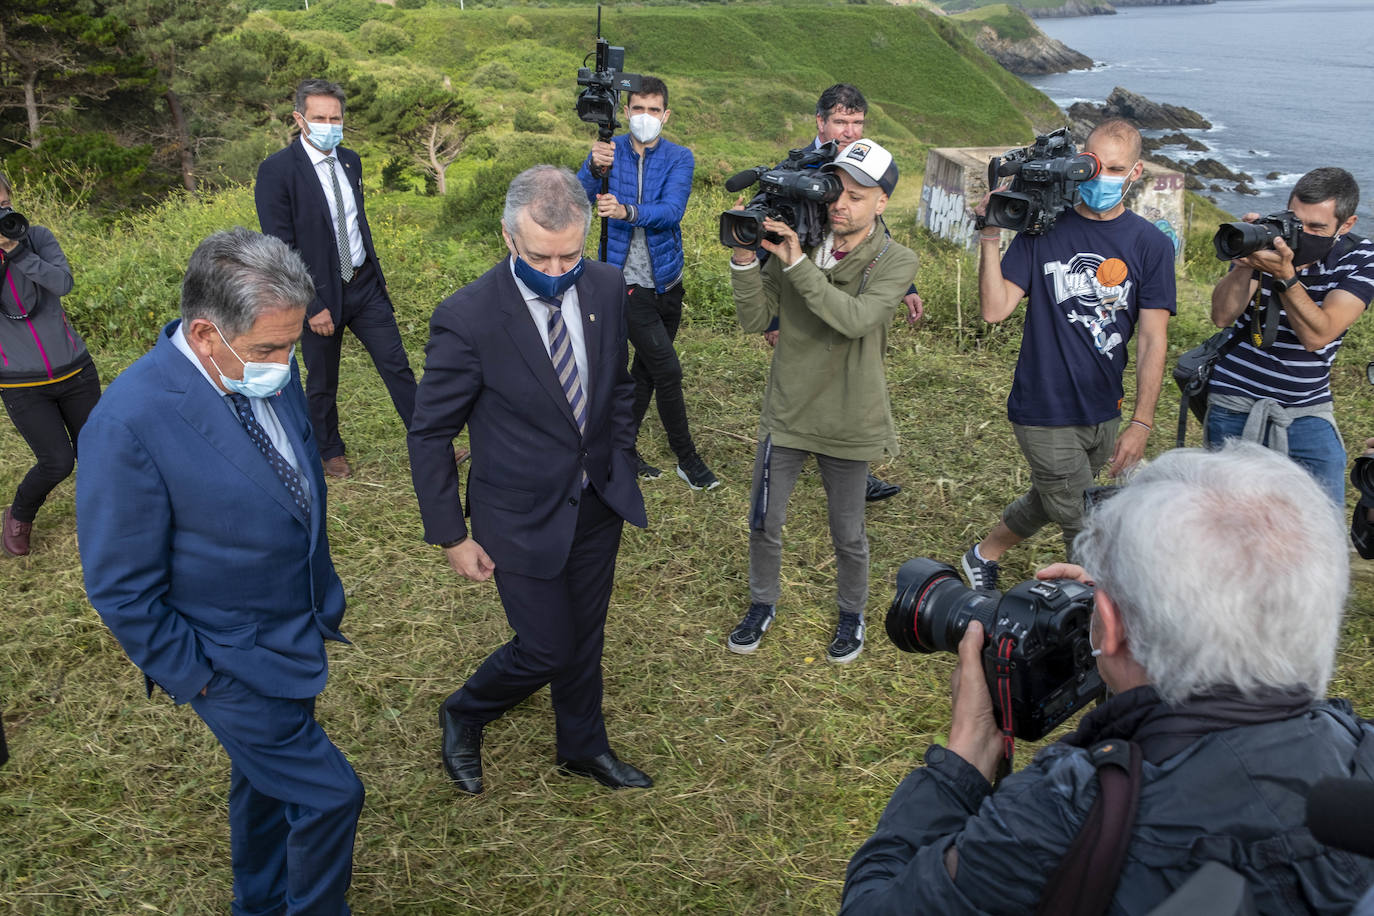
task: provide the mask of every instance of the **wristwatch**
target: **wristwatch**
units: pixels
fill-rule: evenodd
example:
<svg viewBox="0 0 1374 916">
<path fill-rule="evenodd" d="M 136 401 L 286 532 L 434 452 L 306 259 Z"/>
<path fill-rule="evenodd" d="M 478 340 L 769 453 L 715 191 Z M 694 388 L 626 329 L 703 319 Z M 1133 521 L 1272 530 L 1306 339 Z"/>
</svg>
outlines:
<svg viewBox="0 0 1374 916">
<path fill-rule="evenodd" d="M 1284 293 L 1299 283 L 1299 277 L 1295 274 L 1286 280 L 1275 277 L 1273 281 L 1273 288 L 1278 293 Z"/>
</svg>

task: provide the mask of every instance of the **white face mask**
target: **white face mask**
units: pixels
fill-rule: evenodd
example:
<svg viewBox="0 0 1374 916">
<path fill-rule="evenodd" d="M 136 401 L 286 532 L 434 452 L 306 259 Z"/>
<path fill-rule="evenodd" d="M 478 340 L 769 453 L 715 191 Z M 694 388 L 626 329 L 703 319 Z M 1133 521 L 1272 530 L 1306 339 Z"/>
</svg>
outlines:
<svg viewBox="0 0 1374 916">
<path fill-rule="evenodd" d="M 653 141 L 659 136 L 663 122 L 652 114 L 643 113 L 632 115 L 629 120 L 630 132 L 635 139 L 642 143 L 649 143 Z"/>
<path fill-rule="evenodd" d="M 211 356 L 211 362 L 220 373 L 220 380 L 226 390 L 252 398 L 264 398 L 274 396 L 282 390 L 290 379 L 290 363 L 294 353 L 294 344 L 289 352 L 286 363 L 271 363 L 244 361 L 231 346 L 216 325 L 216 330 L 227 348 L 243 365 L 243 379 L 231 379 L 225 375 Z"/>
</svg>

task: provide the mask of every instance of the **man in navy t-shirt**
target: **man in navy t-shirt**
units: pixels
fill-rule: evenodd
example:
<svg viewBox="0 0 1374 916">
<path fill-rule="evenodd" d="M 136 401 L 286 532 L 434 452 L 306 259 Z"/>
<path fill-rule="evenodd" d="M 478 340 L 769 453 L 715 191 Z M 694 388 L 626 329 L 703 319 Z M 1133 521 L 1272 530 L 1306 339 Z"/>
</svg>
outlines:
<svg viewBox="0 0 1374 916">
<path fill-rule="evenodd" d="M 1229 438 L 1250 439 L 1287 454 L 1311 473 L 1338 506 L 1344 506 L 1347 455 L 1336 426 L 1330 387 L 1330 369 L 1345 333 L 1374 297 L 1374 243 L 1349 234 L 1355 223 L 1360 190 L 1353 176 L 1343 168 L 1325 167 L 1308 172 L 1295 185 L 1287 205 L 1303 223 L 1296 252 L 1280 238 L 1269 247 L 1234 262 L 1235 268 L 1215 286 L 1212 297 L 1212 321 L 1244 338 L 1212 369 L 1206 430 L 1208 445 L 1219 446 Z M 1279 309 L 1271 341 L 1263 337 L 1264 316 L 1273 304 Z M 1261 339 L 1253 338 L 1258 313 Z"/>
<path fill-rule="evenodd" d="M 1092 131 L 1085 148 L 1102 162 L 1099 176 L 1079 186 L 1080 203 L 1060 214 L 1052 229 L 1041 235 L 1018 235 L 999 263 L 1000 230 L 989 227 L 980 232 L 980 294 L 982 318 L 990 322 L 1002 322 L 1029 296 L 1022 343 L 1008 404 L 1008 416 L 1030 468 L 1031 488 L 1007 508 L 993 531 L 963 556 L 963 567 L 974 588 L 996 588 L 1000 555 L 1051 521 L 1060 525 L 1068 549 L 1081 526 L 1083 495 L 1108 460 L 1113 477 L 1140 460 L 1152 425 L 1165 363 L 1167 322 L 1176 309 L 1173 244 L 1159 229 L 1124 206 L 1124 190 L 1142 175 L 1140 132 L 1128 121 L 1110 118 Z M 1128 343 L 1138 328 L 1136 404 L 1130 421 L 1118 435 Z"/>
</svg>

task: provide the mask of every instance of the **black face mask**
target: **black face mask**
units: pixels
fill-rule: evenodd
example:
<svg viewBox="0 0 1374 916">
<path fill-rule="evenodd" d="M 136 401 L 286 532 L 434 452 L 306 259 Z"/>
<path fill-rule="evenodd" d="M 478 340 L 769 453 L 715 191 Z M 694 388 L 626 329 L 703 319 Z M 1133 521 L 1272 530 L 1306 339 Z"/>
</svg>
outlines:
<svg viewBox="0 0 1374 916">
<path fill-rule="evenodd" d="M 1300 235 L 1298 245 L 1294 252 L 1293 265 L 1298 266 L 1303 266 L 1324 260 L 1331 250 L 1337 240 L 1336 236 L 1319 236 L 1303 231 Z"/>
</svg>

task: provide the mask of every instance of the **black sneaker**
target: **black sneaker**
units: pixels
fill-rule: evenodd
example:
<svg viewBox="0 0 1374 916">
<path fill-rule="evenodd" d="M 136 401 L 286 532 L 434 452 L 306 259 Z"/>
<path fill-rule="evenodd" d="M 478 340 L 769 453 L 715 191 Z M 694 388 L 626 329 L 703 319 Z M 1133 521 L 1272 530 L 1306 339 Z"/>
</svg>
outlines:
<svg viewBox="0 0 1374 916">
<path fill-rule="evenodd" d="M 637 450 L 633 453 L 637 463 L 637 474 L 639 478 L 646 479 L 658 479 L 661 475 L 661 469 L 647 463 L 639 454 Z"/>
<path fill-rule="evenodd" d="M 698 455 L 694 453 L 688 459 L 680 461 L 676 469 L 677 474 L 692 490 L 710 490 L 719 486 L 719 481 Z"/>
<path fill-rule="evenodd" d="M 900 493 L 902 488 L 898 485 L 886 482 L 871 474 L 866 477 L 865 501 L 870 502 L 875 502 L 887 499 Z"/>
<path fill-rule="evenodd" d="M 756 650 L 763 635 L 772 624 L 775 617 L 774 606 L 755 602 L 751 604 L 745 616 L 730 634 L 726 644 L 729 650 L 738 654 L 749 654 Z"/>
<path fill-rule="evenodd" d="M 975 548 L 971 548 L 962 556 L 962 567 L 967 577 L 970 587 L 976 590 L 997 590 L 1000 568 L 999 563 L 981 559 L 975 552 Z"/>
<path fill-rule="evenodd" d="M 827 648 L 827 657 L 830 662 L 842 664 L 854 660 L 862 651 L 864 643 L 865 625 L 861 615 L 841 612 L 834 637 Z"/>
</svg>

